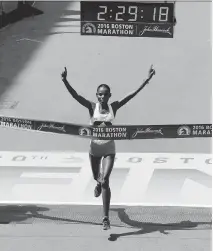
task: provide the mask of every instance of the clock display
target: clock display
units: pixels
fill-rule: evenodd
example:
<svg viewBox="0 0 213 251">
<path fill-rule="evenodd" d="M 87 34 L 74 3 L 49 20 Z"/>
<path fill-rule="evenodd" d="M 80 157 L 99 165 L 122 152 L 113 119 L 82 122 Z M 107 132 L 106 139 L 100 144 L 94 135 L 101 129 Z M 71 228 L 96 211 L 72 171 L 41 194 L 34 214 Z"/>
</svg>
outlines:
<svg viewBox="0 0 213 251">
<path fill-rule="evenodd" d="M 127 23 L 131 22 L 150 23 L 173 23 L 174 17 L 173 13 L 174 11 L 174 3 L 153 3 L 140 2 L 136 3 L 132 2 L 105 2 L 99 1 L 101 2 L 81 2 L 81 17 L 83 21 L 116 22 L 123 22 Z"/>
<path fill-rule="evenodd" d="M 173 38 L 173 32 L 175 23 L 174 10 L 174 3 L 170 2 L 125 2 L 103 1 L 81 1 L 81 35 L 113 36 L 138 37 L 150 37 L 169 38 Z"/>
</svg>

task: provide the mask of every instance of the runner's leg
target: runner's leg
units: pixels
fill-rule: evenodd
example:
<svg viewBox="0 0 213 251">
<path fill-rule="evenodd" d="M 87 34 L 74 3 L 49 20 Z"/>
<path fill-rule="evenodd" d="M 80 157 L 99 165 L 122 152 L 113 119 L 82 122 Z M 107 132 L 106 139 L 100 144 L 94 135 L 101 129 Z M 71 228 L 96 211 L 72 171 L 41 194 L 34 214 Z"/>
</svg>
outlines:
<svg viewBox="0 0 213 251">
<path fill-rule="evenodd" d="M 100 174 L 100 169 L 101 161 L 102 157 L 96 157 L 91 154 L 89 154 L 91 167 L 92 169 L 93 177 L 97 182 L 97 184 L 94 191 L 94 195 L 95 197 L 99 197 L 101 193 L 101 184 L 99 180 Z"/>
<path fill-rule="evenodd" d="M 111 196 L 111 192 L 109 184 L 109 178 L 114 165 L 115 155 L 116 154 L 110 154 L 112 155 L 108 155 L 103 158 L 103 164 L 102 162 L 103 167 L 102 182 L 102 192 L 103 206 L 104 220 L 103 218 L 104 229 L 108 229 L 110 227 L 110 223 L 108 218 L 109 216 L 109 212 Z"/>
</svg>

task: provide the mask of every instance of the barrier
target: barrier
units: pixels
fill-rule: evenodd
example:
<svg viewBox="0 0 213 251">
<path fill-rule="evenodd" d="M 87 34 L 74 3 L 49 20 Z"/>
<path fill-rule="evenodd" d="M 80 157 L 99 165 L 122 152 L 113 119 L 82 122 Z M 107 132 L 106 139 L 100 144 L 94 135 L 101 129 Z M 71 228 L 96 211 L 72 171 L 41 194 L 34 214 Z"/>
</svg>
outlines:
<svg viewBox="0 0 213 251">
<path fill-rule="evenodd" d="M 106 140 L 121 140 L 144 139 L 167 138 L 184 138 L 207 137 L 212 137 L 212 124 L 189 124 L 185 125 L 181 124 L 175 125 L 131 125 L 129 126 L 121 125 L 102 127 L 97 127 L 85 125 L 81 125 L 65 123 L 49 121 L 43 121 L 10 117 L 4 117 L 0 116 L 0 126 L 9 128 L 25 130 L 29 130 L 37 132 L 43 132 L 64 134 L 84 137 L 85 138 L 96 138 Z"/>
<path fill-rule="evenodd" d="M 138 205 L 177 206 L 211 207 L 212 161 L 210 154 L 198 154 L 142 153 L 117 153 L 114 168 L 111 175 L 110 184 L 112 191 L 112 205 Z M 0 204 L 76 204 L 101 205 L 101 198 L 93 198 L 93 192 L 95 182 L 92 177 L 88 153 L 80 153 L 68 152 L 64 153 L 56 152 L 0 152 Z"/>
</svg>

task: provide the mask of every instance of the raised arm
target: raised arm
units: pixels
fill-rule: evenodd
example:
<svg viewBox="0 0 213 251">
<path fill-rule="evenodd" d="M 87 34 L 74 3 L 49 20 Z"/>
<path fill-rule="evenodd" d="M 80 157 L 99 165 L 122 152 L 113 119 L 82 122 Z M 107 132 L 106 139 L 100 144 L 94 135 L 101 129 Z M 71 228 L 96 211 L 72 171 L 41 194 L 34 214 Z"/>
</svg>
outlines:
<svg viewBox="0 0 213 251">
<path fill-rule="evenodd" d="M 112 107 L 113 106 L 115 110 L 117 110 L 121 107 L 127 103 L 141 91 L 149 82 L 153 76 L 154 74 L 155 76 L 155 71 L 151 65 L 151 69 L 150 67 L 148 78 L 141 84 L 139 88 L 128 95 L 119 101 L 116 101 L 112 103 Z"/>
<path fill-rule="evenodd" d="M 80 104 L 89 109 L 91 109 L 91 107 L 92 103 L 88 100 L 83 97 L 77 93 L 74 89 L 69 83 L 67 80 L 67 70 L 65 66 L 65 70 L 61 73 L 63 74 L 61 74 L 62 80 L 64 83 L 67 89 L 74 99 L 76 99 Z"/>
</svg>

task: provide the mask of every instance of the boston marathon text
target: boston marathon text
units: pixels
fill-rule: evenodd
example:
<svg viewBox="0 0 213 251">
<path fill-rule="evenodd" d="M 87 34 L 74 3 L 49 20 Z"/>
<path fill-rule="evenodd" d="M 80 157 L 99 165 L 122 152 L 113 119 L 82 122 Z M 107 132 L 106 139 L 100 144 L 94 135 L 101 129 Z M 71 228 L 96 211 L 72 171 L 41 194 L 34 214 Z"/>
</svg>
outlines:
<svg viewBox="0 0 213 251">
<path fill-rule="evenodd" d="M 104 23 L 100 23 L 102 24 L 98 24 L 97 27 L 99 29 L 124 29 L 129 30 L 134 29 L 134 26 L 129 24 L 114 24 Z"/>
<path fill-rule="evenodd" d="M 130 24 L 122 24 L 104 23 L 99 23 L 101 24 L 97 24 L 97 32 L 98 34 L 107 35 L 134 35 L 135 27 L 134 25 Z"/>
<path fill-rule="evenodd" d="M 0 117 L 0 126 L 5 127 L 17 129 L 19 128 L 22 129 L 27 129 L 32 130 L 33 128 L 33 124 L 31 120 L 15 118 L 5 117 Z"/>
<path fill-rule="evenodd" d="M 194 125 L 192 128 L 192 134 L 195 136 L 203 136 L 207 135 L 211 136 L 212 134 L 212 125 Z"/>
<path fill-rule="evenodd" d="M 11 128 L 15 128 L 14 129 L 18 128 L 23 129 L 27 129 L 32 130 L 32 125 L 26 124 L 17 123 L 9 122 L 0 122 L 0 126 Z"/>
<path fill-rule="evenodd" d="M 108 127 L 97 127 L 93 128 L 93 137 L 104 138 L 127 138 L 128 134 L 127 133 L 127 128 L 119 127 L 112 127 L 114 128 Z"/>
</svg>

